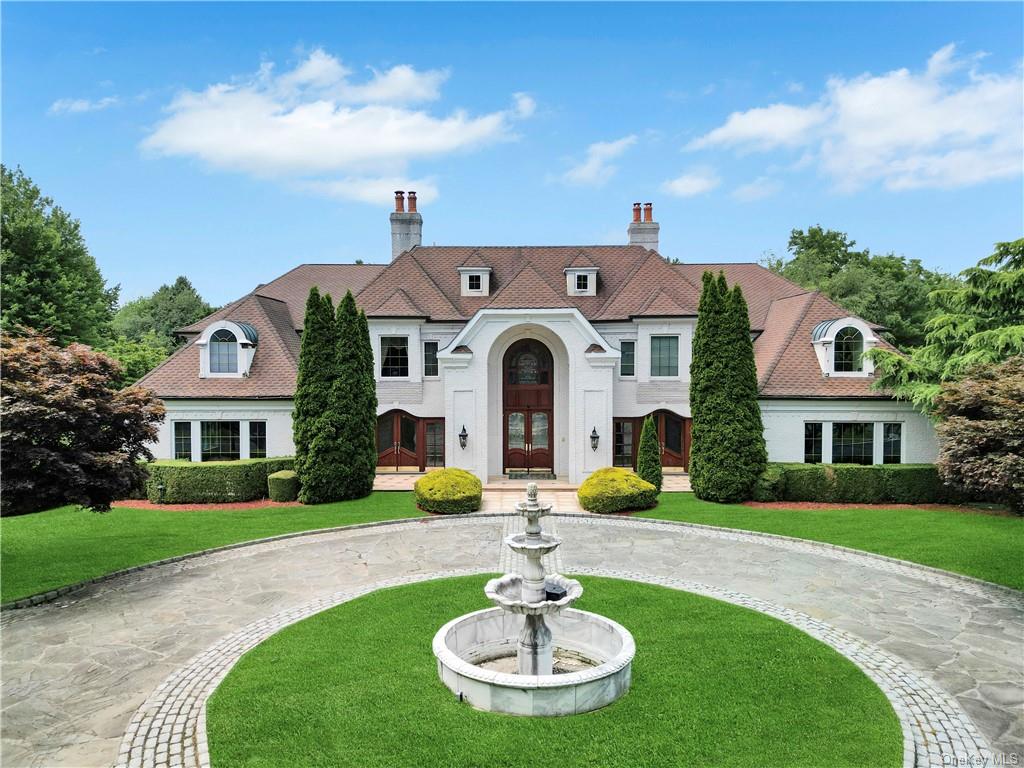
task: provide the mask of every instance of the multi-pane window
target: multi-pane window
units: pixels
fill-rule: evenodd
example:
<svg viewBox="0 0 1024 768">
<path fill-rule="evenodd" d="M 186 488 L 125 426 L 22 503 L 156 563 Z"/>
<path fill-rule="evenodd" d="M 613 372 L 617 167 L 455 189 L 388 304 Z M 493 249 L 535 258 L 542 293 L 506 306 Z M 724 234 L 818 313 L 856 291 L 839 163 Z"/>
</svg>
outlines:
<svg viewBox="0 0 1024 768">
<path fill-rule="evenodd" d="M 424 368 L 423 373 L 424 376 L 438 376 L 438 362 L 437 358 L 438 346 L 438 341 L 428 341 L 424 343 L 423 364 Z"/>
<path fill-rule="evenodd" d="M 174 422 L 174 458 L 180 460 L 191 460 L 192 453 L 191 444 L 191 422 L 185 421 Z"/>
<path fill-rule="evenodd" d="M 805 442 L 804 449 L 804 463 L 822 463 L 822 450 L 823 428 L 822 423 L 815 423 L 809 422 L 805 423 L 804 438 Z"/>
<path fill-rule="evenodd" d="M 477 274 L 468 275 L 468 286 L 469 290 L 476 291 L 481 290 L 482 284 L 482 279 L 481 275 Z"/>
<path fill-rule="evenodd" d="M 444 467 L 444 425 L 443 421 L 427 421 L 425 425 L 425 466 L 430 467 Z"/>
<path fill-rule="evenodd" d="M 219 329 L 211 335 L 209 345 L 210 373 L 237 373 L 238 367 L 238 349 L 236 337 L 232 332 L 226 329 Z"/>
<path fill-rule="evenodd" d="M 678 376 L 678 336 L 651 336 L 651 376 L 673 377 Z"/>
<path fill-rule="evenodd" d="M 409 377 L 408 338 L 403 336 L 382 336 L 380 340 L 381 348 L 381 377 Z"/>
<path fill-rule="evenodd" d="M 589 275 L 585 274 L 577 274 L 575 277 L 576 291 L 586 292 L 589 288 Z"/>
<path fill-rule="evenodd" d="M 625 377 L 633 377 L 635 374 L 635 341 L 621 341 L 620 376 Z"/>
<path fill-rule="evenodd" d="M 897 464 L 901 463 L 902 423 L 883 423 L 883 463 L 890 464 Z"/>
<path fill-rule="evenodd" d="M 240 456 L 240 421 L 203 421 L 201 425 L 201 461 L 239 460 Z"/>
<path fill-rule="evenodd" d="M 634 422 L 630 420 L 614 420 L 614 438 L 613 465 L 620 467 L 633 467 L 633 442 Z"/>
<path fill-rule="evenodd" d="M 267 452 L 266 422 L 258 421 L 251 421 L 249 424 L 249 454 L 250 458 L 266 458 Z"/>
<path fill-rule="evenodd" d="M 863 348 L 864 344 L 863 337 L 860 331 L 852 327 L 847 327 L 840 330 L 836 335 L 834 347 L 834 371 L 839 372 L 859 372 L 863 370 Z"/>
<path fill-rule="evenodd" d="M 837 422 L 832 425 L 832 463 L 849 463 L 870 465 L 874 462 L 873 449 L 874 423 L 843 423 Z"/>
</svg>

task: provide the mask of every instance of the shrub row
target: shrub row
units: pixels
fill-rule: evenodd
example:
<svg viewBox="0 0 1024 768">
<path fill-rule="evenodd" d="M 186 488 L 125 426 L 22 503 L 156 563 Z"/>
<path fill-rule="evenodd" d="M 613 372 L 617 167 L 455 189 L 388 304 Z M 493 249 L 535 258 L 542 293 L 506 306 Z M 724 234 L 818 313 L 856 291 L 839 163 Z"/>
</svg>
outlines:
<svg viewBox="0 0 1024 768">
<path fill-rule="evenodd" d="M 223 503 L 255 500 L 266 498 L 268 493 L 268 476 L 282 470 L 293 470 L 294 460 L 291 456 L 278 458 L 215 462 L 157 461 L 148 465 L 149 478 L 146 485 L 147 498 L 153 503 Z"/>
<path fill-rule="evenodd" d="M 920 464 L 859 465 L 851 464 L 769 464 L 755 486 L 754 497 L 756 501 L 796 501 L 842 503 L 932 503 L 954 501 L 951 490 L 943 484 L 934 465 Z"/>
<path fill-rule="evenodd" d="M 415 482 L 414 489 L 417 506 L 424 511 L 442 514 L 452 514 L 473 512 L 480 508 L 482 500 L 482 484 L 478 478 L 465 470 L 454 468 L 446 468 L 429 472 Z"/>
<path fill-rule="evenodd" d="M 589 512 L 608 513 L 645 509 L 655 506 L 657 502 L 658 488 L 627 469 L 616 467 L 607 467 L 593 472 L 581 485 L 578 491 L 578 497 L 581 507 Z"/>
</svg>

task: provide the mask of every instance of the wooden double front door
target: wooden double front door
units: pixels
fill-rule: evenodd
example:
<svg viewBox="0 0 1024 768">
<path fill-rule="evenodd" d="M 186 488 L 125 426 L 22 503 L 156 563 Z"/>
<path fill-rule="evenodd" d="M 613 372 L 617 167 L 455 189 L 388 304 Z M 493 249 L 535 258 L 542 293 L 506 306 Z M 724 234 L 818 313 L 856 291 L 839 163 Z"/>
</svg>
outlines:
<svg viewBox="0 0 1024 768">
<path fill-rule="evenodd" d="M 377 432 L 378 470 L 387 471 L 425 471 L 428 467 L 444 467 L 444 420 L 440 418 L 419 418 L 402 411 L 390 411 L 378 417 Z"/>
<path fill-rule="evenodd" d="M 507 351 L 503 360 L 503 471 L 538 471 L 553 472 L 554 465 L 553 404 L 553 360 L 550 350 L 542 343 L 533 339 L 526 339 L 515 342 Z"/>
<path fill-rule="evenodd" d="M 690 437 L 691 420 L 667 411 L 657 411 L 652 414 L 656 425 L 662 467 L 687 469 L 689 461 Z M 644 418 L 621 419 L 616 417 L 613 421 L 614 433 L 613 460 L 614 466 L 619 466 L 636 468 L 637 452 Z"/>
</svg>

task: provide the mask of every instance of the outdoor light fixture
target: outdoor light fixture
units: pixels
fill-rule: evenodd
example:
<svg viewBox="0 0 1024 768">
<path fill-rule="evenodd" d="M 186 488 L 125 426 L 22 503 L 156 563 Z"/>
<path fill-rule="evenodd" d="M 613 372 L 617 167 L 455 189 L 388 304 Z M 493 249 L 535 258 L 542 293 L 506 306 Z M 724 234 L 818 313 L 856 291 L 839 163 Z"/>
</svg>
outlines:
<svg viewBox="0 0 1024 768">
<path fill-rule="evenodd" d="M 461 431 L 458 436 L 459 438 L 459 443 L 461 448 L 464 449 L 466 448 L 468 439 L 468 433 L 464 424 Z"/>
<path fill-rule="evenodd" d="M 590 439 L 591 446 L 593 451 L 597 452 L 600 437 L 596 430 L 596 425 L 591 432 Z"/>
</svg>

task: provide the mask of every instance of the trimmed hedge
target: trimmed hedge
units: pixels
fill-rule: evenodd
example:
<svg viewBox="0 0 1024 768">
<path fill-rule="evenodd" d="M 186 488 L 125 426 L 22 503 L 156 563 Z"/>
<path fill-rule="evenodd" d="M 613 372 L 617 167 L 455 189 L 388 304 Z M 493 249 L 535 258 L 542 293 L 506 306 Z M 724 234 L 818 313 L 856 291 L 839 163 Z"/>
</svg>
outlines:
<svg viewBox="0 0 1024 768">
<path fill-rule="evenodd" d="M 578 497 L 581 507 L 588 511 L 600 513 L 610 513 L 631 510 L 649 509 L 657 504 L 658 490 L 654 485 L 625 468 L 607 467 L 593 472 L 581 485 L 578 491 Z"/>
<path fill-rule="evenodd" d="M 149 478 L 146 485 L 147 497 L 153 503 L 224 503 L 257 500 L 267 497 L 268 475 L 283 470 L 294 470 L 294 460 L 291 456 L 278 458 L 210 462 L 156 461 L 148 465 Z"/>
<path fill-rule="evenodd" d="M 755 500 L 839 503 L 900 503 L 913 504 L 955 501 L 952 491 L 941 482 L 936 466 L 928 464 L 897 464 L 875 465 L 837 464 L 770 464 L 759 480 L 755 489 Z"/>
<path fill-rule="evenodd" d="M 454 468 L 446 468 L 429 472 L 415 482 L 414 488 L 416 503 L 421 510 L 441 514 L 453 514 L 473 512 L 480 508 L 482 499 L 482 484 L 478 478 L 465 470 Z"/>
<path fill-rule="evenodd" d="M 272 473 L 267 476 L 268 490 L 268 494 L 271 501 L 280 502 L 291 502 L 297 500 L 299 491 L 299 481 L 296 472 L 289 470 L 280 470 L 280 471 Z"/>
</svg>

